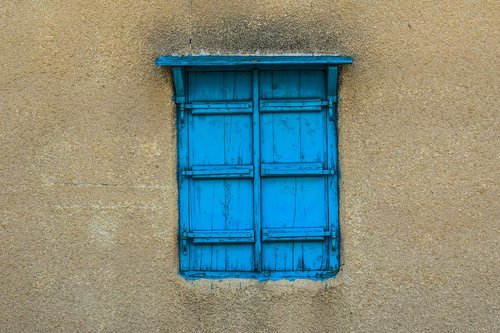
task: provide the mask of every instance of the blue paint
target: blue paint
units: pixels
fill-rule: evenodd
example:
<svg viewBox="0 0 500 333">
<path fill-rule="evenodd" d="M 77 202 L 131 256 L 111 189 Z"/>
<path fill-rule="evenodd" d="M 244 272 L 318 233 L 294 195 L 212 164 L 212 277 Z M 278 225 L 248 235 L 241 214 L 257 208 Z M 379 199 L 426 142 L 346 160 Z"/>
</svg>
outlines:
<svg viewBox="0 0 500 333">
<path fill-rule="evenodd" d="M 182 274 L 187 280 L 210 279 L 219 280 L 228 278 L 249 279 L 255 279 L 260 281 L 277 280 L 288 280 L 293 281 L 298 279 L 319 280 L 319 281 L 334 278 L 338 271 L 335 271 L 310 271 L 296 272 L 298 271 L 290 272 L 274 272 L 270 271 L 256 272 L 225 272 L 203 271 L 183 271 Z"/>
<path fill-rule="evenodd" d="M 179 170 L 184 169 L 188 164 L 188 128 L 189 124 L 187 120 L 183 117 L 184 113 L 185 93 L 186 86 L 184 78 L 184 68 L 180 67 L 172 67 L 172 72 L 175 91 L 175 100 L 177 104 L 179 116 L 177 120 L 177 128 L 178 138 L 177 142 L 178 146 L 178 158 Z M 189 226 L 188 187 L 188 178 L 182 176 L 179 171 L 177 175 L 179 187 L 179 201 L 178 205 L 179 211 L 179 224 L 180 228 L 179 233 L 181 235 L 187 231 L 186 226 Z M 187 243 L 188 239 L 181 236 L 179 240 L 180 256 L 180 270 L 184 271 L 189 269 Z"/>
<path fill-rule="evenodd" d="M 161 66 L 173 66 L 174 82 L 179 113 L 178 124 L 179 163 L 180 271 L 188 279 L 248 278 L 266 280 L 307 278 L 320 280 L 334 277 L 339 267 L 338 178 L 336 119 L 338 68 L 335 64 L 350 63 L 350 58 L 342 57 L 161 57 L 156 63 Z M 283 65 L 294 64 L 284 69 Z"/>
<path fill-rule="evenodd" d="M 259 71 L 255 68 L 252 72 L 253 90 L 252 89 L 253 97 L 253 150 L 254 170 L 257 170 L 254 175 L 254 194 L 253 201 L 254 227 L 257 237 L 254 250 L 254 269 L 257 273 L 262 271 L 262 251 L 261 226 L 261 181 L 259 169 L 261 166 L 260 140 L 261 142 L 260 132 L 259 96 Z"/>
<path fill-rule="evenodd" d="M 182 169 L 180 173 L 184 176 L 190 176 L 193 178 L 249 178 L 253 177 L 254 173 L 253 171 L 254 169 L 253 165 L 228 165 L 224 166 L 216 165 L 206 165 L 198 166 L 196 165 L 191 167 L 191 169 Z"/>
<path fill-rule="evenodd" d="M 322 228 L 298 228 L 288 229 L 262 229 L 262 241 L 270 242 L 287 241 L 321 241 L 325 240 L 325 237 L 333 237 L 334 232 L 330 231 L 326 231 Z"/>
<path fill-rule="evenodd" d="M 161 56 L 156 61 L 156 66 L 233 66 L 250 65 L 254 66 L 271 65 L 306 65 L 317 64 L 322 65 L 345 64 L 351 64 L 353 60 L 351 57 L 339 56 L 321 56 L 316 56 Z"/>
<path fill-rule="evenodd" d="M 313 162 L 305 163 L 299 162 L 297 163 L 291 163 L 269 164 L 261 164 L 261 169 L 262 177 L 271 177 L 286 176 L 313 176 L 332 175 L 336 174 L 334 169 L 328 170 L 329 169 L 324 169 L 322 163 L 318 162 Z"/>
<path fill-rule="evenodd" d="M 295 100 L 278 99 L 274 100 L 260 100 L 260 112 L 288 112 L 286 113 L 295 112 L 322 112 L 322 107 L 328 104 L 327 101 L 323 101 L 319 99 L 303 99 Z"/>
<path fill-rule="evenodd" d="M 338 66 L 328 66 L 327 71 L 327 93 L 335 103 L 335 106 L 329 105 L 329 114 L 332 125 L 328 127 L 327 136 L 328 147 L 327 150 L 327 159 L 328 169 L 337 171 L 337 177 L 328 177 L 328 182 L 330 190 L 329 203 L 329 214 L 328 218 L 330 230 L 335 231 L 335 237 L 332 237 L 329 247 L 330 264 L 329 268 L 333 271 L 337 271 L 340 266 L 340 246 L 339 217 L 338 213 L 339 207 L 339 176 L 337 130 L 338 126 L 337 121 L 338 117 L 337 115 L 338 99 L 337 95 L 338 89 Z M 333 214 L 331 212 L 337 212 Z"/>
<path fill-rule="evenodd" d="M 179 115 L 182 122 L 184 117 L 185 105 L 185 82 L 184 73 L 185 69 L 182 67 L 172 67 L 172 72 L 174 81 L 175 93 L 175 102 L 177 103 L 179 110 Z"/>
<path fill-rule="evenodd" d="M 223 243 L 227 244 L 232 243 L 255 243 L 255 237 L 254 230 L 239 230 L 237 231 L 198 231 L 186 233 L 182 235 L 182 236 L 192 240 L 193 244 L 219 244 Z"/>
<path fill-rule="evenodd" d="M 198 173 L 198 178 L 188 174 L 189 180 L 189 225 L 184 226 L 193 236 L 193 240 L 202 239 L 206 232 L 254 232 L 253 221 L 253 192 L 252 113 L 221 113 L 217 111 L 211 112 L 203 106 L 199 109 L 189 109 L 187 116 L 190 123 L 188 136 L 189 148 L 189 164 L 183 169 Z M 252 77 L 250 72 L 219 72 L 187 72 L 187 102 L 194 106 L 216 103 L 231 103 L 252 100 Z M 189 269 L 197 271 L 253 271 L 254 267 L 253 243 L 236 242 L 221 237 L 221 242 L 211 243 L 188 242 L 189 262 Z M 246 178 L 234 178 L 239 173 Z M 206 113 L 197 114 L 202 108 Z M 209 179 L 209 175 L 217 177 Z M 200 176 L 201 171 L 206 176 Z"/>
</svg>

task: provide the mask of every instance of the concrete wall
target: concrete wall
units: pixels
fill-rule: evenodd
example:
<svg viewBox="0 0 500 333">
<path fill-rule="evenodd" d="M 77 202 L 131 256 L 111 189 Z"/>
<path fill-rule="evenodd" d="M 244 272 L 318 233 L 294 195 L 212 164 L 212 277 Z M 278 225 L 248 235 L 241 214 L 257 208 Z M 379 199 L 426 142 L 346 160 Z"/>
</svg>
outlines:
<svg viewBox="0 0 500 333">
<path fill-rule="evenodd" d="M 37 1 L 3 0 L 0 7 L 0 332 L 466 332 L 492 332 L 500 330 L 499 211 L 499 20 L 500 5 L 496 0 L 402 1 L 312 1 L 263 1 L 97 0 L 91 1 L 43 0 Z M 340 122 L 342 269 L 336 280 L 261 283 L 243 280 L 186 282 L 178 274 L 175 116 L 169 71 L 153 67 L 156 56 L 177 53 L 257 53 L 301 52 L 352 55 L 356 62 L 342 71 Z"/>
</svg>

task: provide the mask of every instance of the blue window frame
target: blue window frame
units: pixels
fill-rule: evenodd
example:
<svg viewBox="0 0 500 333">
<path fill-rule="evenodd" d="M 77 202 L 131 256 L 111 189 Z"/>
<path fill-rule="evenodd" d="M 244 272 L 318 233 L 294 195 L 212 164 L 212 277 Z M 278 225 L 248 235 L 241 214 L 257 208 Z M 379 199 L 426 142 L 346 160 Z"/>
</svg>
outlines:
<svg viewBox="0 0 500 333">
<path fill-rule="evenodd" d="M 338 173 L 336 113 L 338 70 L 340 64 L 351 63 L 349 57 L 245 57 L 188 56 L 184 57 L 159 57 L 157 66 L 172 66 L 178 111 L 178 152 L 180 273 L 189 278 L 193 278 L 322 279 L 334 277 L 339 267 Z"/>
</svg>

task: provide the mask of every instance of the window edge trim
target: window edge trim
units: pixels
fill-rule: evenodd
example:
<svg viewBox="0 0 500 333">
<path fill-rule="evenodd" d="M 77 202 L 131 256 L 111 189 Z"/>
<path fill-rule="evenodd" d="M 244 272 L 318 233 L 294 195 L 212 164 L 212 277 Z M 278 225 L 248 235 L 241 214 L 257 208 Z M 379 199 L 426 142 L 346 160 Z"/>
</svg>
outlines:
<svg viewBox="0 0 500 333">
<path fill-rule="evenodd" d="M 251 56 L 239 55 L 228 55 L 226 56 L 161 56 L 157 58 L 155 64 L 160 67 L 167 66 L 226 66 L 249 65 L 301 65 L 322 64 L 326 65 L 345 64 L 353 64 L 353 58 L 348 56 L 332 55 L 317 55 L 301 56 L 297 55 L 293 56 L 265 56 L 255 55 Z"/>
</svg>

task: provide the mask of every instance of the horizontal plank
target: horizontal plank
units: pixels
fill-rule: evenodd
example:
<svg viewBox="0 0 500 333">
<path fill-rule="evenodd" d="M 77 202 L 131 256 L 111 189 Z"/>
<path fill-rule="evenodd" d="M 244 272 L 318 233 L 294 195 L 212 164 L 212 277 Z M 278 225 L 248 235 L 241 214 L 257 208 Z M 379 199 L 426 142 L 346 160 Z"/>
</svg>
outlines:
<svg viewBox="0 0 500 333">
<path fill-rule="evenodd" d="M 324 101 L 320 99 L 302 99 L 300 100 L 261 100 L 259 108 L 261 112 L 301 112 L 308 111 L 317 112 L 321 111 L 323 106 L 328 106 L 328 101 Z"/>
<path fill-rule="evenodd" d="M 187 233 L 186 236 L 187 238 L 192 239 L 193 244 L 208 244 L 231 243 L 254 243 L 255 241 L 254 230 L 238 230 L 234 231 L 195 231 Z"/>
<path fill-rule="evenodd" d="M 212 115 L 231 114 L 252 114 L 253 112 L 252 108 L 246 109 L 235 109 L 217 108 L 214 108 L 210 109 L 192 109 L 191 114 L 194 115 Z"/>
<path fill-rule="evenodd" d="M 239 114 L 246 113 L 250 114 L 253 113 L 253 103 L 250 101 L 243 102 L 193 102 L 185 104 L 185 109 L 192 109 L 191 113 L 195 115 L 200 114 Z"/>
<path fill-rule="evenodd" d="M 256 67 L 248 64 L 246 65 L 217 66 L 188 66 L 182 67 L 188 72 L 215 72 L 213 71 L 222 72 L 247 72 L 252 70 Z M 330 65 L 320 64 L 259 64 L 258 66 L 259 70 L 321 70 L 325 70 Z"/>
<path fill-rule="evenodd" d="M 230 271 L 180 271 L 181 275 L 190 280 L 205 279 L 214 279 L 218 280 L 226 278 L 245 279 L 256 279 L 260 281 L 275 280 L 284 280 L 282 279 L 291 280 L 301 279 L 316 280 L 324 280 L 334 278 L 338 272 L 338 269 L 334 270 L 329 270 L 321 271 L 317 270 L 305 271 L 274 271 L 252 272 Z"/>
<path fill-rule="evenodd" d="M 249 178 L 253 177 L 253 165 L 206 165 L 202 166 L 192 166 L 190 170 L 186 169 L 181 171 L 181 175 L 196 178 Z"/>
<path fill-rule="evenodd" d="M 223 66 L 246 65 L 281 65 L 285 64 L 289 65 L 312 64 L 323 64 L 327 65 L 332 64 L 351 64 L 353 61 L 351 57 L 341 56 L 303 56 L 299 55 L 291 56 L 260 56 L 228 55 L 226 56 L 160 56 L 156 61 L 156 66 Z"/>
<path fill-rule="evenodd" d="M 332 231 L 327 231 L 321 228 L 288 228 L 284 229 L 262 229 L 262 242 L 287 241 L 321 241 L 325 239 L 325 237 L 329 237 L 333 235 Z"/>
<path fill-rule="evenodd" d="M 192 102 L 185 105 L 186 108 L 208 109 L 217 108 L 226 108 L 230 109 L 239 108 L 243 109 L 244 108 L 252 108 L 252 101 L 247 101 L 249 102 Z"/>
<path fill-rule="evenodd" d="M 254 243 L 255 241 L 253 237 L 251 238 L 239 238 L 233 237 L 229 238 L 225 237 L 211 238 L 205 238 L 199 237 L 201 238 L 194 238 L 193 240 L 193 244 L 221 244 L 242 243 Z"/>
<path fill-rule="evenodd" d="M 281 164 L 261 164 L 261 176 L 265 177 L 276 176 L 315 176 L 334 175 L 336 171 L 332 170 L 324 169 L 322 163 L 286 163 Z"/>
</svg>

